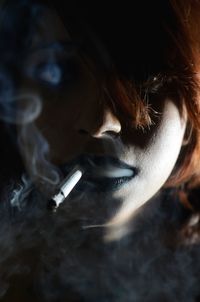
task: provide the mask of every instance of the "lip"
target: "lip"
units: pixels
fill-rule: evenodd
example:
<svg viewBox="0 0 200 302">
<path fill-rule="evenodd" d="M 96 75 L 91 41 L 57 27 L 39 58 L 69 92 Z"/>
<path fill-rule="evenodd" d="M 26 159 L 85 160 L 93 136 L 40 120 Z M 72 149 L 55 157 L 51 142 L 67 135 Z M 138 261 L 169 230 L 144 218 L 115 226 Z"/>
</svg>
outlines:
<svg viewBox="0 0 200 302">
<path fill-rule="evenodd" d="M 111 178 L 86 178 L 82 177 L 84 178 L 80 181 L 75 189 L 78 191 L 93 192 L 113 192 L 120 189 L 121 187 L 131 181 L 133 177 L 129 177 Z"/>
<path fill-rule="evenodd" d="M 83 177 L 79 182 L 75 188 L 75 190 L 79 191 L 92 192 L 103 192 L 114 191 L 119 189 L 123 186 L 129 182 L 136 176 L 138 172 L 136 168 L 125 163 L 117 158 L 110 156 L 95 155 L 87 154 L 83 154 L 60 167 L 64 175 L 66 175 L 77 165 L 81 167 L 84 171 Z M 115 177 L 114 175 L 117 170 L 117 174 Z"/>
</svg>

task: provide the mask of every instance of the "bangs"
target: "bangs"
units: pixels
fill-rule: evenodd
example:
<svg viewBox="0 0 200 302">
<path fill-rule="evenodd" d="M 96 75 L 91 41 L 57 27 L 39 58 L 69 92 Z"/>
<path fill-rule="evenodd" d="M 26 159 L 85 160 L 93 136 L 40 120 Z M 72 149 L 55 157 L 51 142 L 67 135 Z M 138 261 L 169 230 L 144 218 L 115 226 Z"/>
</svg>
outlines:
<svg viewBox="0 0 200 302">
<path fill-rule="evenodd" d="M 66 4 L 64 8 L 58 6 L 57 10 L 62 19 L 64 24 L 80 46 L 80 52 L 83 52 L 86 58 L 90 58 L 93 63 L 94 76 L 96 77 L 95 73 L 106 75 L 101 88 L 104 92 L 108 101 L 118 107 L 128 123 L 134 127 L 144 128 L 152 125 L 154 117 L 157 113 L 153 110 L 152 99 L 159 98 L 162 103 L 166 97 L 172 98 L 176 102 L 181 113 L 182 109 L 182 100 L 186 94 L 184 90 L 188 84 L 188 79 L 194 76 L 189 68 L 188 70 L 190 56 L 189 51 L 182 52 L 181 45 L 187 45 L 184 35 L 180 34 L 180 39 L 174 36 L 172 32 L 176 32 L 179 26 L 176 16 L 173 12 L 169 1 L 154 1 L 150 3 L 143 1 L 133 4 L 133 8 L 123 5 L 122 7 L 115 4 L 115 12 L 111 14 L 108 9 L 104 7 L 104 1 L 100 4 L 84 6 L 77 0 L 72 4 Z M 127 18 L 122 20 L 123 15 Z"/>
<path fill-rule="evenodd" d="M 171 73 L 160 73 L 156 75 L 148 77 L 146 81 L 137 83 L 117 73 L 117 72 L 113 66 L 113 70 L 107 71 L 107 73 L 98 70 L 98 66 L 91 59 L 84 55 L 81 55 L 81 59 L 85 66 L 89 71 L 98 88 L 99 94 L 99 99 L 103 100 L 108 106 L 114 110 L 114 112 L 120 116 L 128 127 L 145 130 L 155 124 L 155 120 L 160 116 L 161 112 L 155 110 L 155 108 L 162 108 L 166 99 L 169 98 L 175 103 L 181 116 L 183 112 L 183 104 L 185 104 L 184 100 L 190 96 L 190 89 L 188 90 L 189 79 L 192 80 L 190 73 Z"/>
<path fill-rule="evenodd" d="M 126 123 L 126 124 L 132 128 L 138 128 L 142 129 L 149 128 L 153 123 L 153 116 L 157 114 L 153 109 L 149 100 L 149 96 L 148 87 L 144 90 L 141 86 L 138 90 L 133 82 L 126 79 L 121 79 L 114 76 L 107 80 L 107 84 L 104 88 L 108 101 L 110 101 L 113 107 L 117 107 Z"/>
</svg>

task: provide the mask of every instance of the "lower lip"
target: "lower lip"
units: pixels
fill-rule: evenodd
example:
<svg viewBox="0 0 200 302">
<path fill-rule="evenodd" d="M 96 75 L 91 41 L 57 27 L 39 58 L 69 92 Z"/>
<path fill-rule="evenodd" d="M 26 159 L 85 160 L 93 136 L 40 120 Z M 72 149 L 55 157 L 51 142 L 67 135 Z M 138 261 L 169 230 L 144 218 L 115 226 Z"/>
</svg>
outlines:
<svg viewBox="0 0 200 302">
<path fill-rule="evenodd" d="M 106 177 L 98 178 L 84 178 L 84 176 L 80 182 L 79 182 L 75 188 L 79 191 L 92 192 L 112 192 L 118 190 L 129 182 L 133 179 L 133 177 L 129 177 L 111 178 Z"/>
</svg>

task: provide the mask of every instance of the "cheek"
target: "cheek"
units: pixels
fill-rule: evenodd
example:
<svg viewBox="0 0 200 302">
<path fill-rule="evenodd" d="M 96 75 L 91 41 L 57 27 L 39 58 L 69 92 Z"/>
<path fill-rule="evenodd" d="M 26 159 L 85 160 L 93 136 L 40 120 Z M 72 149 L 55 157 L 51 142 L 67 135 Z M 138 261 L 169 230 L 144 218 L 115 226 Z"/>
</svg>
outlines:
<svg viewBox="0 0 200 302">
<path fill-rule="evenodd" d="M 186 125 L 186 118 L 180 118 L 179 112 L 175 105 L 172 102 L 168 101 L 165 105 L 160 123 L 148 144 L 144 149 L 135 148 L 132 155 L 135 163 L 139 170 L 138 176 L 133 180 L 131 184 L 115 197 L 121 197 L 124 201 L 118 212 L 112 220 L 111 223 L 118 224 L 125 223 L 135 212 L 135 211 L 153 197 L 161 188 L 167 180 L 171 173 L 176 163 L 181 147 Z"/>
<path fill-rule="evenodd" d="M 96 105 L 95 101 L 96 97 L 94 92 L 88 93 L 91 89 L 87 89 L 86 84 L 78 86 L 76 92 L 59 94 L 61 96 L 43 94 L 42 99 L 44 100 L 43 105 L 43 109 L 41 114 L 36 122 L 37 127 L 48 142 L 49 143 L 51 160 L 55 163 L 59 163 L 67 160 L 80 153 L 83 149 L 88 139 L 86 136 L 80 135 L 78 129 L 77 125 L 79 124 L 82 115 L 87 115 L 87 110 L 92 110 Z"/>
<path fill-rule="evenodd" d="M 49 147 L 49 158 L 54 164 L 58 164 L 64 160 L 68 158 L 69 154 L 74 153 L 74 148 L 78 149 L 78 146 L 75 145 L 77 140 L 75 135 L 74 126 L 77 119 L 77 105 L 75 109 L 75 107 L 77 98 L 74 99 L 70 98 L 71 102 L 67 100 L 59 98 L 59 99 L 52 96 L 48 97 L 44 94 L 43 99 L 44 99 L 42 113 L 36 121 L 36 125 L 42 135 L 48 143 Z"/>
<path fill-rule="evenodd" d="M 155 133 L 146 149 L 141 163 L 143 166 L 143 172 L 148 180 L 152 183 L 152 188 L 161 187 L 166 181 L 170 175 L 176 163 L 181 148 L 186 126 L 186 117 L 181 118 L 179 112 L 177 108 L 171 101 L 167 101 L 164 108 L 162 118 L 160 123 Z"/>
</svg>

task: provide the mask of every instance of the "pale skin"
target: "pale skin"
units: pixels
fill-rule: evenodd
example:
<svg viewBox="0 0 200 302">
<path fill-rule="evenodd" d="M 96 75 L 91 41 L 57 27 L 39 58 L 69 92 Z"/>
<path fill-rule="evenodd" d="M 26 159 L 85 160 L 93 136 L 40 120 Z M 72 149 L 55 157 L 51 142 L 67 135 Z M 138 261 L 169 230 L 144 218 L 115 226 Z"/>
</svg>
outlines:
<svg viewBox="0 0 200 302">
<path fill-rule="evenodd" d="M 79 67 L 79 72 L 72 89 L 64 85 L 61 91 L 43 86 L 43 83 L 40 78 L 29 76 L 25 82 L 26 86 L 25 90 L 37 90 L 43 101 L 43 110 L 36 123 L 42 133 L 49 143 L 53 163 L 60 164 L 67 162 L 81 154 L 108 155 L 115 156 L 123 162 L 138 169 L 138 174 L 131 180 L 116 190 L 109 193 L 111 197 L 119 198 L 123 200 L 121 207 L 116 215 L 111 221 L 111 223 L 118 222 L 122 223 L 131 217 L 135 211 L 152 198 L 163 186 L 171 174 L 176 163 L 181 149 L 187 121 L 187 113 L 181 114 L 174 101 L 168 98 L 157 101 L 152 101 L 151 107 L 159 114 L 155 120 L 154 125 L 144 130 L 129 127 L 117 107 L 107 103 L 105 97 L 100 97 L 98 80 L 78 57 L 75 58 L 76 63 Z M 61 40 L 68 41 L 69 37 L 64 26 L 57 16 L 51 13 L 47 15 L 47 22 L 41 26 L 42 30 L 40 33 L 43 42 L 54 43 Z M 33 68 L 39 64 L 46 60 L 46 56 L 37 50 L 28 58 L 27 63 Z M 38 36 L 33 43 L 37 47 L 41 42 Z M 47 77 L 45 80 L 51 85 L 51 78 Z M 48 31 L 42 26 L 48 23 Z M 65 54 L 61 54 L 62 60 L 65 60 Z M 54 58 L 56 63 L 58 56 L 55 54 Z M 54 34 L 49 35 L 50 31 Z"/>
</svg>

